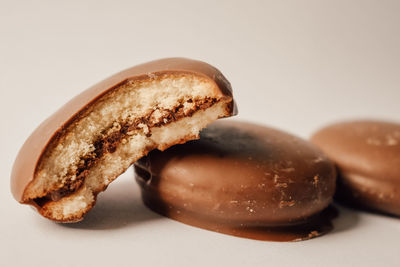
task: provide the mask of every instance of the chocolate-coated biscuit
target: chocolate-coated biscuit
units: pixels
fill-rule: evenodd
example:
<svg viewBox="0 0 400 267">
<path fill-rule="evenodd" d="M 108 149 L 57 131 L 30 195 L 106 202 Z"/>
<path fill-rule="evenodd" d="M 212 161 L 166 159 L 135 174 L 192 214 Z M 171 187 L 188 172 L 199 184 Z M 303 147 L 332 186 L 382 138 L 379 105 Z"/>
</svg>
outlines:
<svg viewBox="0 0 400 267">
<path fill-rule="evenodd" d="M 162 214 L 182 222 L 203 228 L 234 235 L 257 239 L 283 241 L 303 240 L 322 234 L 330 228 L 330 218 L 326 218 L 326 212 L 320 214 L 330 204 L 335 190 L 336 172 L 333 164 L 317 147 L 302 139 L 278 130 L 250 123 L 231 121 L 219 121 L 212 124 L 201 132 L 200 139 L 172 147 L 163 152 L 155 150 L 135 163 L 136 177 L 141 187 L 144 202 L 152 209 Z"/>
<path fill-rule="evenodd" d="M 315 133 L 311 140 L 317 145 L 337 164 L 339 172 L 338 187 L 336 196 L 340 201 L 351 205 L 394 215 L 400 216 L 400 124 L 373 120 L 358 120 L 356 121 L 348 121 L 335 124 L 326 127 Z"/>
<path fill-rule="evenodd" d="M 203 62 L 180 58 L 169 58 L 143 64 L 118 73 L 90 88 L 74 98 L 41 124 L 31 135 L 24 144 L 15 161 L 11 176 L 11 187 L 14 197 L 22 203 L 34 205 L 41 215 L 56 221 L 65 222 L 79 221 L 95 204 L 97 194 L 105 189 L 109 183 L 122 173 L 135 161 L 151 150 L 157 148 L 162 150 L 172 145 L 198 138 L 199 130 L 216 119 L 233 115 L 236 111 L 233 100 L 230 84 L 217 69 Z"/>
</svg>

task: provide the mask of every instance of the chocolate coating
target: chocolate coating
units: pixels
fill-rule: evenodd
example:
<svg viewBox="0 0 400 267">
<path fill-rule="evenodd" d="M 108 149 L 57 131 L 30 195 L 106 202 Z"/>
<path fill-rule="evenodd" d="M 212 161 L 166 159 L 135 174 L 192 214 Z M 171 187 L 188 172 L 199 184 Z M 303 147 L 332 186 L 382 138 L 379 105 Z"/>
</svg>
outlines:
<svg viewBox="0 0 400 267">
<path fill-rule="evenodd" d="M 229 83 L 217 69 L 206 63 L 189 59 L 179 58 L 168 58 L 154 61 L 133 67 L 116 74 L 86 90 L 71 100 L 62 107 L 54 114 L 43 122 L 31 135 L 26 141 L 20 150 L 14 164 L 11 175 L 11 190 L 16 200 L 23 202 L 28 202 L 24 198 L 24 191 L 27 186 L 34 178 L 36 169 L 46 149 L 52 141 L 62 134 L 67 128 L 72 123 L 91 105 L 100 97 L 110 92 L 118 86 L 130 80 L 142 80 L 151 77 L 164 74 L 185 73 L 190 73 L 199 75 L 217 84 L 216 88 L 227 97 L 232 97 L 232 91 Z M 234 104 L 232 114 L 236 114 L 236 107 Z"/>
<path fill-rule="evenodd" d="M 335 188 L 336 175 L 334 166 L 320 150 L 306 141 L 281 131 L 249 123 L 230 121 L 215 122 L 202 131 L 200 140 L 193 141 L 172 147 L 163 152 L 155 151 L 135 163 L 137 179 L 141 187 L 144 201 L 150 208 L 176 220 L 211 230 L 257 239 L 275 240 L 284 241 L 306 239 L 319 234 L 324 231 L 315 224 L 310 224 L 301 231 L 297 228 L 297 234 L 292 226 L 305 225 L 330 204 Z M 286 233 L 286 237 L 274 235 L 270 227 Z"/>
<path fill-rule="evenodd" d="M 343 202 L 369 209 L 400 216 L 400 124 L 379 121 L 365 120 L 363 121 L 351 121 L 334 124 L 326 127 L 315 133 L 311 140 L 317 145 L 337 164 L 340 176 L 338 180 L 338 188 L 336 196 Z"/>
</svg>

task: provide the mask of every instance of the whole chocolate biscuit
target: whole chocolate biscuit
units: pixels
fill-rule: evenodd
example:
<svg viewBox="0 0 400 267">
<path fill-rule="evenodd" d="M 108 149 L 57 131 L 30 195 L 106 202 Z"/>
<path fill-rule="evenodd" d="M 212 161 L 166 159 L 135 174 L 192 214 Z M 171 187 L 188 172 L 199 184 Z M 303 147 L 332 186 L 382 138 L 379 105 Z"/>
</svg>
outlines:
<svg viewBox="0 0 400 267">
<path fill-rule="evenodd" d="M 311 139 L 311 141 L 320 147 L 337 165 L 339 172 L 338 187 L 336 197 L 344 203 L 390 214 L 400 216 L 400 124 L 373 120 L 361 120 L 357 121 L 350 121 L 334 124 L 317 131 Z"/>
<path fill-rule="evenodd" d="M 136 177 L 141 187 L 143 200 L 150 208 L 166 216 L 188 224 L 224 233 L 256 239 L 283 241 L 303 240 L 319 235 L 330 229 L 330 218 L 326 218 L 327 212 L 321 213 L 331 202 L 335 188 L 336 174 L 334 166 L 320 150 L 309 142 L 281 131 L 254 124 L 234 121 L 221 121 L 212 124 L 201 132 L 200 139 L 172 147 L 165 151 L 153 151 L 135 163 Z"/>
</svg>

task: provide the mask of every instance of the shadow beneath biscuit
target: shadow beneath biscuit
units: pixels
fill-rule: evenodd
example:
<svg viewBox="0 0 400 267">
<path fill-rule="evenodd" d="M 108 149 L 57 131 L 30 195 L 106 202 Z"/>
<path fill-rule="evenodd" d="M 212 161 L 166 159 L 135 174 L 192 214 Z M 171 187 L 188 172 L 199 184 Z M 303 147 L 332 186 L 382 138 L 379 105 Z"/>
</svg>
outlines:
<svg viewBox="0 0 400 267">
<path fill-rule="evenodd" d="M 335 199 L 335 203 L 339 203 L 342 207 L 346 207 L 348 209 L 353 210 L 371 215 L 375 215 L 384 217 L 389 218 L 396 219 L 400 219 L 400 216 L 396 215 L 370 208 L 370 209 L 364 206 L 362 206 L 356 203 L 350 203 L 348 200 L 347 202 L 343 200 L 339 199 Z"/>
<path fill-rule="evenodd" d="M 144 205 L 141 199 L 141 194 L 132 174 L 128 172 L 117 180 L 111 184 L 105 192 L 99 194 L 96 205 L 94 207 L 84 218 L 81 222 L 64 224 L 58 224 L 62 227 L 92 230 L 105 230 L 131 227 L 145 222 L 162 219 L 163 217 L 151 211 L 146 207 Z"/>
<path fill-rule="evenodd" d="M 342 205 L 340 203 L 334 202 L 334 205 L 339 211 L 338 217 L 337 217 L 333 219 L 333 223 L 334 227 L 331 233 L 337 233 L 346 231 L 350 230 L 355 227 L 357 227 L 358 222 L 359 224 L 360 218 L 359 211 Z"/>
</svg>

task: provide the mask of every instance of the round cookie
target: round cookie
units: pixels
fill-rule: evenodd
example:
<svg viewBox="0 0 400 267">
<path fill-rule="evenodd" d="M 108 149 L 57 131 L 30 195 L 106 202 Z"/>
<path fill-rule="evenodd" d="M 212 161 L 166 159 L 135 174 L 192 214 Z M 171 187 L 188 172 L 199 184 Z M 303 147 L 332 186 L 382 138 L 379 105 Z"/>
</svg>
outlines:
<svg viewBox="0 0 400 267">
<path fill-rule="evenodd" d="M 338 187 L 336 197 L 340 200 L 345 203 L 394 215 L 400 216 L 400 124 L 379 121 L 367 120 L 351 121 L 334 124 L 326 127 L 315 133 L 311 141 L 317 145 L 337 164 L 339 172 Z"/>
<path fill-rule="evenodd" d="M 265 240 L 290 241 L 307 239 L 321 234 L 330 228 L 330 219 L 320 214 L 331 202 L 335 189 L 336 175 L 334 166 L 320 150 L 307 141 L 281 131 L 254 124 L 234 121 L 223 121 L 212 124 L 201 132 L 200 139 L 181 145 L 174 146 L 163 152 L 155 151 L 135 163 L 136 177 L 141 187 L 143 200 L 150 208 L 162 214 L 182 222 L 203 228 L 234 235 Z"/>
<path fill-rule="evenodd" d="M 163 150 L 175 144 L 198 138 L 200 130 L 216 119 L 233 115 L 237 112 L 233 99 L 231 85 L 219 70 L 204 62 L 182 58 L 167 58 L 146 63 L 127 69 L 108 78 L 86 90 L 68 102 L 39 126 L 26 141 L 20 150 L 14 164 L 11 175 L 11 190 L 16 200 L 24 204 L 33 205 L 41 215 L 58 222 L 73 222 L 82 220 L 84 215 L 94 206 L 98 194 L 106 189 L 108 185 L 137 160 L 153 149 Z"/>
</svg>

